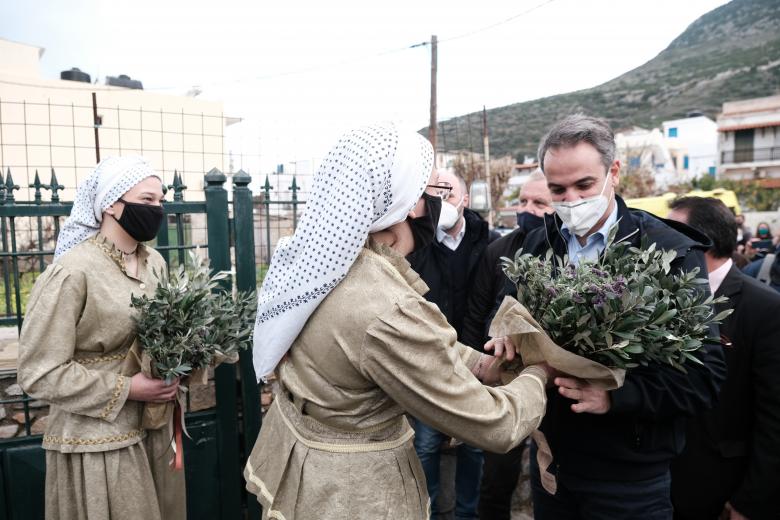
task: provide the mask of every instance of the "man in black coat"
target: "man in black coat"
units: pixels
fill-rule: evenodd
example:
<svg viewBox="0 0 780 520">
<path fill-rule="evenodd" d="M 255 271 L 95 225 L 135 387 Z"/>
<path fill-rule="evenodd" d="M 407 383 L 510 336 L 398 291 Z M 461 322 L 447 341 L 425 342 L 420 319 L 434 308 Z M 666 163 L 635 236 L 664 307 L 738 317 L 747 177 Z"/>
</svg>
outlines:
<svg viewBox="0 0 780 520">
<path fill-rule="evenodd" d="M 500 258 L 504 257 L 513 258 L 528 232 L 544 223 L 543 216 L 552 212 L 550 193 L 542 171 L 538 170 L 532 173 L 519 190 L 518 228 L 489 244 L 476 271 L 470 292 L 461 341 L 480 351 L 488 339 L 487 332 L 495 301 L 503 289 L 507 279 L 503 271 Z M 479 504 L 479 520 L 510 520 L 512 496 L 517 484 L 521 470 L 521 463 L 525 442 L 504 454 L 484 452 L 484 462 Z"/>
<path fill-rule="evenodd" d="M 623 387 L 609 392 L 572 377 L 557 377 L 548 393 L 547 413 L 540 427 L 552 454 L 552 463 L 541 469 L 555 477 L 557 489 L 551 493 L 542 484 L 542 476 L 535 455 L 536 443 L 532 444 L 531 470 L 535 520 L 596 519 L 667 520 L 672 518 L 669 463 L 683 449 L 685 418 L 713 406 L 726 372 L 720 345 L 706 345 L 696 353 L 702 364 L 687 363 L 687 374 L 667 365 L 655 364 L 628 369 Z M 617 224 L 617 239 L 638 247 L 655 243 L 657 247 L 678 253 L 671 265 L 674 272 L 707 271 L 703 255 L 705 236 L 683 224 L 661 220 L 646 212 L 629 209 L 615 191 L 619 181 L 620 163 L 615 157 L 614 134 L 605 121 L 581 115 L 572 115 L 555 124 L 542 141 L 538 156 L 552 195 L 555 216 L 548 216 L 543 227 L 530 232 L 523 243 L 523 251 L 543 258 L 550 248 L 559 256 L 568 255 L 570 262 L 596 261 L 603 252 L 609 228 Z"/>
<path fill-rule="evenodd" d="M 437 305 L 455 330 L 460 341 L 469 291 L 481 257 L 489 242 L 488 224 L 475 212 L 468 209 L 468 194 L 465 180 L 444 170 L 439 176 L 440 183 L 447 183 L 453 186 L 448 198 L 443 203 L 435 241 L 426 247 L 413 253 L 407 257 L 413 269 L 419 274 L 430 290 L 425 296 L 427 300 Z M 476 518 L 483 459 L 481 450 L 461 443 L 457 448 L 456 489 L 455 518 Z M 434 518 L 437 513 L 436 499 L 439 489 L 440 447 L 446 436 L 420 421 L 415 421 L 415 448 L 426 476 L 426 481 Z"/>
<path fill-rule="evenodd" d="M 728 372 L 726 380 L 723 384 L 719 403 L 713 410 L 700 414 L 688 421 L 686 449 L 672 464 L 672 499 L 677 520 L 713 520 L 721 518 L 732 520 L 777 520 L 780 515 L 780 294 L 739 271 L 731 260 L 736 244 L 736 222 L 732 213 L 720 200 L 710 198 L 686 197 L 672 202 L 669 218 L 691 225 L 709 236 L 714 246 L 705 254 L 711 288 L 716 296 L 726 296 L 728 301 L 718 305 L 718 310 L 732 309 L 733 313 L 725 318 L 720 328 Z"/>
</svg>

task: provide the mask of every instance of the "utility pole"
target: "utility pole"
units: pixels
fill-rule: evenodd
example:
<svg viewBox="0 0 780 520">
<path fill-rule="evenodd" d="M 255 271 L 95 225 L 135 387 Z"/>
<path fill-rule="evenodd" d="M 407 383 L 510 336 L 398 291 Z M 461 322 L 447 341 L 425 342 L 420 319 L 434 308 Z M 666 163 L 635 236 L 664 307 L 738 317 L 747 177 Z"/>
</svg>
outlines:
<svg viewBox="0 0 780 520">
<path fill-rule="evenodd" d="M 97 107 L 96 92 L 92 92 L 93 123 L 94 131 L 95 150 L 97 163 L 101 162 L 100 161 L 100 154 L 99 133 L 99 129 L 102 123 L 102 118 L 98 115 L 97 111 Z"/>
<path fill-rule="evenodd" d="M 487 187 L 487 195 L 489 207 L 487 220 L 490 228 L 493 228 L 493 205 L 491 191 L 490 157 L 489 150 L 489 135 L 487 122 L 486 109 L 483 104 L 483 139 L 485 176 Z"/>
<path fill-rule="evenodd" d="M 435 152 L 436 151 L 437 137 L 437 97 L 436 99 L 437 89 L 436 83 L 437 75 L 437 36 L 432 34 L 431 41 L 431 85 L 430 108 L 429 139 Z"/>
</svg>

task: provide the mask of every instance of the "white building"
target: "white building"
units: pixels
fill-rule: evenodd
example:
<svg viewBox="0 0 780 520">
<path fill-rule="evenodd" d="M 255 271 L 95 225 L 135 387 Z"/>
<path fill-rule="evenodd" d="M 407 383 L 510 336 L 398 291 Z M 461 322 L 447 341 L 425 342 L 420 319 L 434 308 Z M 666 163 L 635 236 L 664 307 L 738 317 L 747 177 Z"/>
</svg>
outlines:
<svg viewBox="0 0 780 520">
<path fill-rule="evenodd" d="M 677 180 L 677 174 L 663 134 L 659 129 L 648 130 L 640 127 L 634 127 L 615 134 L 615 138 L 618 157 L 623 164 L 623 171 L 628 173 L 641 169 L 652 173 L 657 187 L 664 190 L 669 184 L 676 184 Z"/>
<path fill-rule="evenodd" d="M 671 185 L 687 182 L 705 175 L 715 175 L 717 163 L 717 124 L 706 116 L 693 115 L 690 117 L 662 122 L 662 127 L 649 130 L 636 127 L 616 133 L 616 143 L 619 157 L 623 163 L 626 173 L 639 168 L 653 173 L 657 188 L 664 189 Z"/>
<path fill-rule="evenodd" d="M 717 123 L 706 116 L 694 114 L 690 117 L 662 122 L 663 134 L 678 177 L 678 183 L 700 178 L 705 175 L 716 175 L 717 168 L 718 138 Z"/>
<path fill-rule="evenodd" d="M 723 112 L 718 116 L 719 146 L 719 172 L 722 178 L 736 180 L 771 179 L 780 179 L 780 95 L 723 103 Z"/>
<path fill-rule="evenodd" d="M 186 193 L 189 200 L 203 199 L 203 174 L 213 168 L 229 171 L 228 150 L 225 145 L 226 127 L 240 120 L 223 116 L 223 102 L 205 100 L 189 96 L 164 95 L 139 89 L 90 83 L 89 75 L 71 71 L 64 75 L 77 76 L 80 81 L 45 78 L 41 76 L 39 61 L 44 52 L 42 48 L 0 38 L 0 168 L 11 171 L 14 181 L 22 187 L 16 194 L 18 200 L 32 200 L 34 193 L 29 186 L 38 171 L 44 184 L 49 181 L 51 168 L 55 169 L 58 181 L 66 187 L 60 194 L 61 200 L 72 200 L 77 184 L 95 167 L 98 150 L 101 156 L 142 153 L 163 177 L 165 184 L 171 184 L 175 170 L 189 188 Z"/>
</svg>

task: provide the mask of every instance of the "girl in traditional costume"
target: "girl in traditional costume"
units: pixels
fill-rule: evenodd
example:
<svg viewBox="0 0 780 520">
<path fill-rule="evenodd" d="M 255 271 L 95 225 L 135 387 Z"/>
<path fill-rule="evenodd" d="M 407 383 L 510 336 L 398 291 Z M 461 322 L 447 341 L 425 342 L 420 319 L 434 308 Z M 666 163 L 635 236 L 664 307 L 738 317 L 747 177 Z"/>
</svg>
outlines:
<svg viewBox="0 0 780 520">
<path fill-rule="evenodd" d="M 433 240 L 442 199 L 433 168 L 433 147 L 415 132 L 401 132 L 393 125 L 378 125 L 347 132 L 330 152 L 316 173 L 304 216 L 291 239 L 278 247 L 262 287 L 254 336 L 254 363 L 257 376 L 266 376 L 276 368 L 280 390 L 266 417 L 244 473 L 248 487 L 264 507 L 264 518 L 293 520 L 363 518 L 427 519 L 430 513 L 424 475 L 413 446 L 413 432 L 405 417 L 406 412 L 443 432 L 476 447 L 501 452 L 516 446 L 539 425 L 545 410 L 546 367 L 530 366 L 505 387 L 485 387 L 475 375 L 497 380 L 494 359 L 462 345 L 438 308 L 422 297 L 428 288 L 403 257 Z"/>
<path fill-rule="evenodd" d="M 169 469 L 171 432 L 166 429 L 145 431 L 140 426 L 144 402 L 167 402 L 174 398 L 178 384 L 166 385 L 162 380 L 149 378 L 140 373 L 126 375 L 123 365 L 136 335 L 130 296 L 152 295 L 158 283 L 155 276 L 167 268 L 158 252 L 140 243 L 155 237 L 163 220 L 161 180 L 146 161 L 138 156 L 108 158 L 99 163 L 87 180 L 78 187 L 73 208 L 58 238 L 53 263 L 40 275 L 32 291 L 20 337 L 18 381 L 30 396 L 51 403 L 43 445 L 46 452 L 46 518 L 50 520 L 90 519 L 101 520 L 183 520 L 186 516 L 184 473 Z"/>
</svg>

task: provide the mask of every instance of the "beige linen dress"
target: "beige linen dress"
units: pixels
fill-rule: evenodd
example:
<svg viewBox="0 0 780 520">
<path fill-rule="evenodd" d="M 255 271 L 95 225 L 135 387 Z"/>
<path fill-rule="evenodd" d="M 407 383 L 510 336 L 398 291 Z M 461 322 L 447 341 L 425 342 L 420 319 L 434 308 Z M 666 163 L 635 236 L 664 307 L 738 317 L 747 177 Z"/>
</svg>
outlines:
<svg viewBox="0 0 780 520">
<path fill-rule="evenodd" d="M 480 354 L 456 341 L 456 334 L 436 307 L 421 297 L 428 289 L 404 258 L 389 248 L 369 241 L 347 274 L 316 309 L 277 370 L 281 389 L 267 415 L 244 472 L 248 488 L 264 507 L 264 518 L 293 520 L 366 519 L 428 519 L 429 505 L 424 475 L 413 446 L 413 432 L 405 417 L 406 411 L 431 426 L 476 447 L 503 453 L 515 446 L 539 425 L 545 410 L 545 374 L 540 368 L 528 368 L 506 387 L 485 387 L 470 373 Z"/>
<path fill-rule="evenodd" d="M 170 432 L 165 430 L 143 431 L 140 426 L 142 403 L 128 400 L 131 378 L 121 374 L 124 359 L 136 336 L 130 295 L 152 294 L 157 284 L 153 270 L 160 274 L 166 266 L 157 251 L 138 245 L 138 277 L 131 277 L 125 271 L 121 253 L 101 234 L 74 247 L 46 269 L 33 288 L 20 338 L 18 381 L 28 394 L 51 404 L 43 445 L 46 452 L 46 518 L 50 520 L 92 519 L 109 520 L 183 520 L 186 516 L 184 474 L 167 468 L 167 462 L 171 459 Z"/>
</svg>

